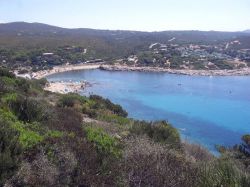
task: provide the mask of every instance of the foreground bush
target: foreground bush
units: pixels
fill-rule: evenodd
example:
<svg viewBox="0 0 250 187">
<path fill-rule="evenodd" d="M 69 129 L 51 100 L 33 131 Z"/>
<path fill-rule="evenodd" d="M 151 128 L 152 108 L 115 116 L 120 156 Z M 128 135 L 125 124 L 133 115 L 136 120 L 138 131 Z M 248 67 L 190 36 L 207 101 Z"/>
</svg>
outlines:
<svg viewBox="0 0 250 187">
<path fill-rule="evenodd" d="M 196 186 L 197 174 L 196 169 L 180 155 L 173 150 L 158 143 L 153 142 L 147 137 L 137 137 L 129 139 L 126 143 L 126 149 L 124 152 L 124 162 L 126 174 L 125 180 L 126 180 L 129 186 L 154 186 L 159 187 L 163 186 L 174 187 L 181 187 Z"/>
<path fill-rule="evenodd" d="M 19 157 L 21 153 L 22 149 L 20 144 L 18 140 L 19 136 L 19 134 L 15 129 L 11 128 L 9 123 L 0 118 L 0 186 L 2 186 L 5 182 L 9 178 L 14 175 L 14 174 L 18 168 L 19 162 L 20 162 Z"/>
<path fill-rule="evenodd" d="M 128 114 L 120 105 L 114 104 L 108 99 L 105 99 L 99 96 L 95 95 L 91 95 L 90 98 L 92 100 L 95 102 L 94 108 L 96 109 L 100 109 L 105 108 L 111 111 L 115 114 L 119 116 L 126 117 L 127 117 Z"/>
<path fill-rule="evenodd" d="M 180 148 L 181 144 L 180 143 L 180 137 L 178 131 L 169 124 L 164 121 L 159 122 L 149 123 L 141 121 L 136 121 L 130 130 L 133 134 L 141 135 L 145 134 L 156 142 L 164 143 L 169 145 L 170 147 L 175 148 Z"/>
<path fill-rule="evenodd" d="M 57 105 L 60 107 L 73 107 L 74 105 L 84 103 L 86 101 L 86 97 L 85 99 L 84 97 L 77 94 L 70 93 L 62 96 L 61 97 L 59 100 Z"/>
<path fill-rule="evenodd" d="M 233 161 L 228 158 L 226 159 L 218 159 L 211 162 L 205 162 L 199 166 L 199 177 L 197 178 L 200 187 L 222 186 L 232 187 L 239 186 L 246 187 L 250 186 L 250 175 L 244 171 L 244 169 L 238 167 Z"/>
<path fill-rule="evenodd" d="M 107 134 L 101 129 L 99 128 L 88 127 L 84 130 L 86 131 L 87 140 L 91 142 L 93 142 L 96 147 L 98 152 L 102 155 L 110 155 L 118 158 L 121 154 L 119 143 L 115 138 L 111 137 Z"/>
<path fill-rule="evenodd" d="M 212 160 L 216 158 L 205 148 L 200 145 L 196 144 L 192 144 L 188 142 L 182 142 L 183 146 L 182 147 L 186 156 L 189 160 L 191 160 L 195 162 L 207 162 Z"/>
</svg>

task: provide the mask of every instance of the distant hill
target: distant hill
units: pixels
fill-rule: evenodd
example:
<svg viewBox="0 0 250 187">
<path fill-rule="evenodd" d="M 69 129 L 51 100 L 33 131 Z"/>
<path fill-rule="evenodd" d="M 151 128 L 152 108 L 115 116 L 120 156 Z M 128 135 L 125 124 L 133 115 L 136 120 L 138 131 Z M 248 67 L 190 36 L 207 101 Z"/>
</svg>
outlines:
<svg viewBox="0 0 250 187">
<path fill-rule="evenodd" d="M 250 43 L 248 42 L 250 38 L 250 34 L 241 32 L 228 32 L 206 31 L 173 31 L 151 32 L 126 31 L 116 30 L 100 30 L 84 28 L 72 29 L 63 28 L 40 23 L 12 22 L 14 23 L 8 23 L 0 24 L 0 46 L 7 48 L 44 48 L 49 49 L 66 45 L 75 45 L 87 48 L 97 57 L 105 58 L 120 57 L 124 57 L 142 50 L 148 49 L 149 45 L 156 42 L 165 43 L 170 43 L 172 38 L 175 38 L 174 42 L 175 44 L 184 43 L 214 44 L 238 39 L 242 44 L 242 46 L 250 48 Z"/>
<path fill-rule="evenodd" d="M 245 33 L 249 33 L 250 35 L 250 29 L 243 31 Z"/>
<path fill-rule="evenodd" d="M 176 38 L 176 42 L 212 42 L 230 39 L 240 36 L 245 35 L 249 30 L 245 33 L 237 32 L 229 32 L 207 31 L 173 31 L 151 32 L 125 31 L 119 30 L 101 30 L 82 28 L 72 29 L 62 28 L 45 24 L 38 23 L 14 22 L 12 23 L 8 23 L 0 24 L 0 36 L 17 36 L 20 38 L 28 36 L 39 37 L 43 36 L 52 37 L 75 37 L 73 38 L 81 37 L 82 39 L 86 39 L 90 37 L 97 37 L 107 41 L 116 41 L 116 43 L 126 42 L 131 41 L 137 42 L 139 40 L 142 42 L 166 42 L 170 39 L 174 37 Z"/>
</svg>

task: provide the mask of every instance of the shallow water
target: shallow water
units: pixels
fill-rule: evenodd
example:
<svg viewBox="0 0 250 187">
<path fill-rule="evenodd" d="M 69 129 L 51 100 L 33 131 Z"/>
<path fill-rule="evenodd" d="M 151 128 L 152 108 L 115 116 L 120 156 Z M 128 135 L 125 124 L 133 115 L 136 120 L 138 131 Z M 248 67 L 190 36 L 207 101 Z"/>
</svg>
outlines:
<svg viewBox="0 0 250 187">
<path fill-rule="evenodd" d="M 250 76 L 210 77 L 177 75 L 162 73 L 128 72 L 113 72 L 97 70 L 83 70 L 79 71 L 65 72 L 48 76 L 48 80 L 53 81 L 61 80 L 66 81 L 77 81 L 86 80 L 94 85 L 86 89 L 81 94 L 87 95 L 90 93 L 97 94 L 108 98 L 112 101 L 119 104 L 128 111 L 130 117 L 147 120 L 167 120 L 174 126 L 179 129 L 183 139 L 187 139 L 204 145 L 213 152 L 216 144 L 229 146 L 240 142 L 240 138 L 242 134 L 250 133 Z"/>
</svg>

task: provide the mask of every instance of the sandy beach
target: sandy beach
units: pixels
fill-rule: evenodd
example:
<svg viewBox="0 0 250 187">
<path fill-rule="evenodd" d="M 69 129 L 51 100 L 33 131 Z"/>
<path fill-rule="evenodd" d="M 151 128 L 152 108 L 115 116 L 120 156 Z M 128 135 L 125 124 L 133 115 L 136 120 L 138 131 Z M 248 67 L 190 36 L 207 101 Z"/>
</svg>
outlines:
<svg viewBox="0 0 250 187">
<path fill-rule="evenodd" d="M 110 71 L 131 71 L 150 72 L 164 72 L 174 74 L 191 75 L 210 76 L 243 76 L 250 75 L 250 68 L 246 68 L 230 70 L 196 70 L 182 69 L 184 70 L 169 69 L 158 67 L 135 67 L 123 65 L 102 65 L 101 64 L 100 69 Z"/>
<path fill-rule="evenodd" d="M 91 64 L 87 64 L 69 65 L 64 65 L 52 67 L 54 68 L 50 70 L 46 70 L 35 72 L 24 74 L 18 74 L 17 70 L 16 72 L 15 70 L 14 72 L 16 76 L 25 78 L 30 79 L 37 79 L 46 78 L 46 76 L 51 75 L 57 73 L 65 72 L 70 71 L 79 70 L 96 69 L 100 68 L 100 63 Z M 48 82 L 44 89 L 48 91 L 55 92 L 63 94 L 70 93 L 70 92 L 77 93 L 82 90 L 86 88 L 87 86 L 91 86 L 91 84 L 85 81 L 77 82 L 67 82 L 60 81 L 56 82 Z"/>
<path fill-rule="evenodd" d="M 51 82 L 47 83 L 47 84 L 44 89 L 48 91 L 64 94 L 69 93 L 79 93 L 79 91 L 84 90 L 87 86 L 91 86 L 90 83 L 86 82 L 87 81 L 75 82 L 66 82 L 61 81 L 57 82 Z"/>
<path fill-rule="evenodd" d="M 100 63 L 98 64 L 86 64 L 70 65 L 66 65 L 56 66 L 52 69 L 50 70 L 46 70 L 35 72 L 34 71 L 31 75 L 31 78 L 39 79 L 44 78 L 49 75 L 51 75 L 57 73 L 63 72 L 76 70 L 93 69 L 97 69 L 99 68 L 101 64 Z"/>
</svg>

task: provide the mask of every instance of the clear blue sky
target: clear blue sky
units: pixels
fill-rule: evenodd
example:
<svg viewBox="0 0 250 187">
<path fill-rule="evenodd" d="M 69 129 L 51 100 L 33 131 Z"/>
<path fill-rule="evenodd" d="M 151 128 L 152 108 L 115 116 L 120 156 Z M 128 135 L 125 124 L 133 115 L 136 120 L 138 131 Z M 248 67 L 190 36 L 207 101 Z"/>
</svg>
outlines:
<svg viewBox="0 0 250 187">
<path fill-rule="evenodd" d="M 132 30 L 154 31 L 169 30 L 207 30 L 236 31 L 250 29 L 250 0 L 0 0 L 0 23 L 17 21 L 38 22 L 70 28 L 88 28 Z"/>
</svg>

